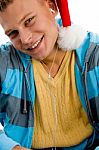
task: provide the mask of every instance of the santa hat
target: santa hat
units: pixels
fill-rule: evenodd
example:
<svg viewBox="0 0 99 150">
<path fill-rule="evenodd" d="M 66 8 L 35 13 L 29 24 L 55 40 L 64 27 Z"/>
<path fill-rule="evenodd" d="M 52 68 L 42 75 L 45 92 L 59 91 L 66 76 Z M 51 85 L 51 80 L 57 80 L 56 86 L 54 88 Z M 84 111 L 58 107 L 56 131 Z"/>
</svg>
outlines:
<svg viewBox="0 0 99 150">
<path fill-rule="evenodd" d="M 58 43 L 59 47 L 65 50 L 73 50 L 79 48 L 79 47 L 83 41 L 85 37 L 87 32 L 85 30 L 78 26 L 73 24 L 71 24 L 70 13 L 69 14 L 68 1 L 66 0 L 55 0 L 57 6 L 59 10 L 62 21 L 62 25 L 59 29 L 59 34 Z"/>
</svg>

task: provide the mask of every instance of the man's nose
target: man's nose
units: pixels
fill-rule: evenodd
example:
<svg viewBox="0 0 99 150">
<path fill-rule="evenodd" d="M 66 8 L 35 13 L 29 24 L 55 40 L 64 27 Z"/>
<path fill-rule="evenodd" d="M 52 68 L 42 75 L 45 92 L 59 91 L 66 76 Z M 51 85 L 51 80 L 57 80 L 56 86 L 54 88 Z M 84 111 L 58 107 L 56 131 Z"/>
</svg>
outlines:
<svg viewBox="0 0 99 150">
<path fill-rule="evenodd" d="M 22 30 L 20 33 L 20 39 L 23 45 L 30 45 L 32 42 L 32 32 L 31 32 L 27 30 Z"/>
</svg>

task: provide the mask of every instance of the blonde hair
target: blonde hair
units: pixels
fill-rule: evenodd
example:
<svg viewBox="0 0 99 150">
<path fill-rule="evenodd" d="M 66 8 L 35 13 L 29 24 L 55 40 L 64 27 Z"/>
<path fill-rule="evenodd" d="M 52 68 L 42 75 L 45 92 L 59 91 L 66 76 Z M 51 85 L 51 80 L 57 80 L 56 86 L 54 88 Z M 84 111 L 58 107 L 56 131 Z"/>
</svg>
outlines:
<svg viewBox="0 0 99 150">
<path fill-rule="evenodd" d="M 0 11 L 2 12 L 6 9 L 9 4 L 13 2 L 13 0 L 0 0 Z M 55 5 L 55 0 L 51 0 L 52 1 Z M 43 0 L 39 0 L 41 1 Z"/>
<path fill-rule="evenodd" d="M 9 3 L 13 2 L 13 0 L 0 0 L 0 11 L 2 12 L 7 8 L 8 4 L 11 4 Z"/>
</svg>

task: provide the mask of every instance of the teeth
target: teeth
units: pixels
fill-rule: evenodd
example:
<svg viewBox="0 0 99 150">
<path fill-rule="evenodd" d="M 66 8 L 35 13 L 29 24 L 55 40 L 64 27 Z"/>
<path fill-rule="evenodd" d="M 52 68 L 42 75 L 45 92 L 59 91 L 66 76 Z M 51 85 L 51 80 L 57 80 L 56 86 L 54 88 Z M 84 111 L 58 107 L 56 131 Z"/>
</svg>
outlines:
<svg viewBox="0 0 99 150">
<path fill-rule="evenodd" d="M 37 41 L 32 47 L 33 49 L 37 47 L 41 40 L 41 39 Z"/>
</svg>

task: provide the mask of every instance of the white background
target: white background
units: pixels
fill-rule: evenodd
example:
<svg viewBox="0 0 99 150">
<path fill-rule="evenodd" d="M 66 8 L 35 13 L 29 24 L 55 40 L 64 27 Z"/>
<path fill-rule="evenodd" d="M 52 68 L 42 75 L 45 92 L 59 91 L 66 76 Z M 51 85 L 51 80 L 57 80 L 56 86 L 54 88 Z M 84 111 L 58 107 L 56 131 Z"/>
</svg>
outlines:
<svg viewBox="0 0 99 150">
<path fill-rule="evenodd" d="M 82 26 L 83 27 L 88 30 L 91 31 L 99 33 L 99 0 L 69 0 L 69 6 L 70 10 L 71 20 L 75 23 Z"/>
<path fill-rule="evenodd" d="M 69 0 L 69 4 L 71 19 L 73 23 L 80 25 L 87 30 L 99 33 L 99 0 Z M 5 36 L 3 31 L 1 27 L 0 28 L 0 44 L 4 43 L 9 40 L 8 39 L 6 36 Z"/>
</svg>

